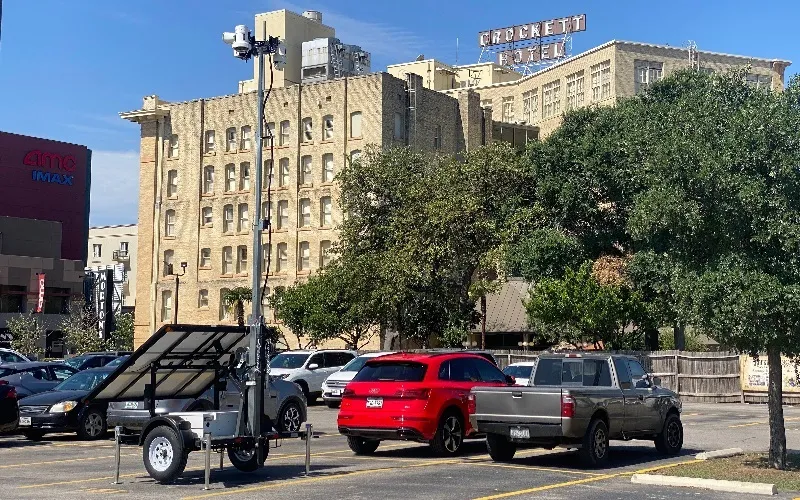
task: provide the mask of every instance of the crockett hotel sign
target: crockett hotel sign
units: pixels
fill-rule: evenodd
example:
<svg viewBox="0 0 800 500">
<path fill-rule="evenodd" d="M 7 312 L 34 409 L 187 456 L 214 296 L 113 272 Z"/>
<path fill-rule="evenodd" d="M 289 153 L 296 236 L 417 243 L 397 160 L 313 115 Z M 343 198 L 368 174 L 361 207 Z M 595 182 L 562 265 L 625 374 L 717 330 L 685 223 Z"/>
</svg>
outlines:
<svg viewBox="0 0 800 500">
<path fill-rule="evenodd" d="M 487 30 L 479 33 L 479 45 L 483 48 L 498 46 L 498 63 L 502 65 L 515 64 L 523 64 L 562 57 L 564 53 L 564 41 L 555 39 L 556 37 L 586 30 L 586 14 L 566 17 L 496 29 Z"/>
</svg>

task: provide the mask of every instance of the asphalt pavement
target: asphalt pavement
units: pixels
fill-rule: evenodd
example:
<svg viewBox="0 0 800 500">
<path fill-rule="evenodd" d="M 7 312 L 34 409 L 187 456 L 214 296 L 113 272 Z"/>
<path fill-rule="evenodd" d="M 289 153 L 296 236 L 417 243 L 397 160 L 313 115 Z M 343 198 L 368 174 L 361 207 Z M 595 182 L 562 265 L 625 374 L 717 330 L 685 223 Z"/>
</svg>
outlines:
<svg viewBox="0 0 800 500">
<path fill-rule="evenodd" d="M 767 409 L 765 405 L 686 404 L 684 408 L 685 450 L 682 456 L 666 459 L 656 453 L 651 441 L 612 442 L 611 463 L 607 469 L 591 470 L 581 467 L 574 453 L 562 450 L 521 450 L 511 464 L 496 464 L 489 459 L 483 441 L 467 442 L 464 455 L 452 459 L 435 457 L 425 445 L 403 442 L 384 442 L 372 457 L 355 457 L 348 448 L 345 439 L 336 432 L 336 411 L 319 404 L 309 408 L 309 420 L 320 437 L 312 440 L 312 472 L 307 478 L 304 474 L 305 443 L 300 440 L 284 440 L 279 447 L 271 449 L 266 466 L 253 474 L 242 473 L 233 468 L 225 457 L 223 470 L 219 470 L 219 454 L 212 455 L 211 490 L 203 490 L 203 455 L 199 452 L 192 453 L 185 473 L 177 483 L 167 486 L 156 483 L 148 476 L 142 463 L 142 449 L 135 446 L 123 446 L 119 485 L 112 484 L 114 469 L 114 446 L 111 440 L 92 442 L 78 441 L 73 434 L 46 436 L 42 442 L 30 442 L 19 436 L 0 436 L 0 499 L 96 498 L 108 495 L 118 498 L 222 498 L 241 499 L 279 496 L 283 499 L 406 499 L 410 498 L 443 499 L 511 499 L 534 498 L 559 499 L 574 498 L 591 499 L 744 499 L 752 496 L 677 488 L 663 488 L 630 484 L 632 473 L 652 471 L 691 459 L 696 452 L 737 447 L 750 451 L 764 451 L 768 444 Z M 800 408 L 785 408 L 789 449 L 800 450 Z M 800 497 L 800 492 L 778 494 L 777 499 Z"/>
</svg>

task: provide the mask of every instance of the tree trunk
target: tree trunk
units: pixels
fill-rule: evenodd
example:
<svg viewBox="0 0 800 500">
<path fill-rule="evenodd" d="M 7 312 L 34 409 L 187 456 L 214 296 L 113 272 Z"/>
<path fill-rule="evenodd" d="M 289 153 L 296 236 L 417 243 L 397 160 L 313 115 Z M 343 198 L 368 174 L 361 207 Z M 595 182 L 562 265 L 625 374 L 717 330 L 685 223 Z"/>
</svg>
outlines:
<svg viewBox="0 0 800 500">
<path fill-rule="evenodd" d="M 243 301 L 239 300 L 237 300 L 235 304 L 235 307 L 238 325 L 241 326 L 245 326 L 244 315 L 244 308 Z"/>
<path fill-rule="evenodd" d="M 786 436 L 784 418 L 782 404 L 782 378 L 781 353 L 779 347 L 770 347 L 768 350 L 768 362 L 769 378 L 768 397 L 770 438 L 769 461 L 771 467 L 782 470 L 786 469 L 786 458 L 787 454 L 786 445 Z"/>
<path fill-rule="evenodd" d="M 645 341 L 646 349 L 650 351 L 657 351 L 659 348 L 659 332 L 657 328 L 652 326 L 648 326 L 645 330 Z"/>
<path fill-rule="evenodd" d="M 676 322 L 673 327 L 674 331 L 674 343 L 675 349 L 681 351 L 685 350 L 685 327 L 681 322 Z"/>
<path fill-rule="evenodd" d="M 487 303 L 485 294 L 480 296 L 481 321 L 481 349 L 486 349 L 486 315 Z"/>
</svg>

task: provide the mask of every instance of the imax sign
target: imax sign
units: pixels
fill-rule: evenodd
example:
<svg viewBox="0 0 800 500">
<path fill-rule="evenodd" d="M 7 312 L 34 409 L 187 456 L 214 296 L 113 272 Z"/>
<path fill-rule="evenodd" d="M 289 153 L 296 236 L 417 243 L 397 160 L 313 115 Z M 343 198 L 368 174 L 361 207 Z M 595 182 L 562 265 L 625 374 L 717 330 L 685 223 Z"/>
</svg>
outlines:
<svg viewBox="0 0 800 500">
<path fill-rule="evenodd" d="M 70 175 L 63 175 L 56 173 L 46 172 L 38 170 L 32 170 L 32 180 L 42 182 L 58 184 L 63 185 L 67 185 L 72 186 L 73 184 L 74 176 Z"/>
</svg>

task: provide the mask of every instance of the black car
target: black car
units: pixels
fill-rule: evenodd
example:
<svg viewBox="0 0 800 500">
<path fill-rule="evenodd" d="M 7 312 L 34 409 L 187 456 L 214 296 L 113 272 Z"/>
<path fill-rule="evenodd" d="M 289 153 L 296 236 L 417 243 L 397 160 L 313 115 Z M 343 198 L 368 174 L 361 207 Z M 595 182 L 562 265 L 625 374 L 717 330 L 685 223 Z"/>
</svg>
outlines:
<svg viewBox="0 0 800 500">
<path fill-rule="evenodd" d="M 48 362 L 28 362 L 24 363 L 12 363 L 0 365 L 0 381 L 4 381 L 15 387 L 18 399 L 31 395 L 50 390 L 73 375 L 77 370 L 65 364 Z"/>
<path fill-rule="evenodd" d="M 108 404 L 88 402 L 83 400 L 100 382 L 117 368 L 102 367 L 78 372 L 57 386 L 53 390 L 30 396 L 19 402 L 19 429 L 28 439 L 35 440 L 41 439 L 47 432 L 76 432 L 80 438 L 90 440 L 104 437 L 107 430 L 106 414 Z"/>
<path fill-rule="evenodd" d="M 6 382 L 0 381 L 0 434 L 10 432 L 17 428 L 18 420 L 18 407 L 17 396 L 15 387 Z"/>
<path fill-rule="evenodd" d="M 118 357 L 114 359 L 105 365 L 103 366 L 108 367 L 115 367 L 119 366 L 131 356 L 127 354 Z"/>
<path fill-rule="evenodd" d="M 79 371 L 94 368 L 102 367 L 123 355 L 129 355 L 130 352 L 118 353 L 89 353 L 64 360 L 65 363 Z"/>
</svg>

